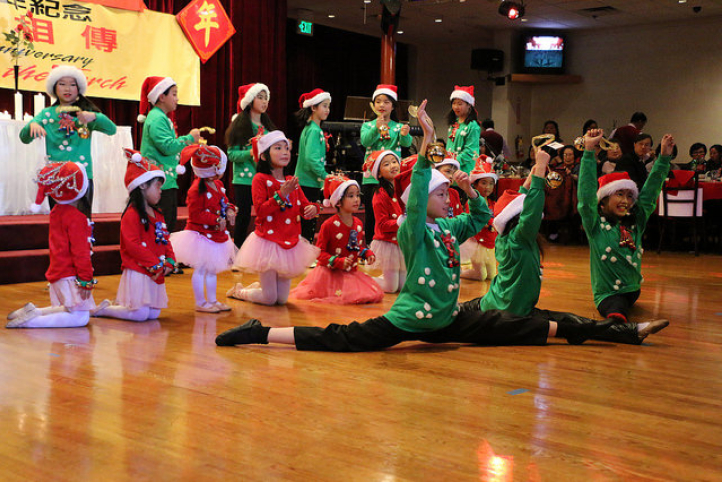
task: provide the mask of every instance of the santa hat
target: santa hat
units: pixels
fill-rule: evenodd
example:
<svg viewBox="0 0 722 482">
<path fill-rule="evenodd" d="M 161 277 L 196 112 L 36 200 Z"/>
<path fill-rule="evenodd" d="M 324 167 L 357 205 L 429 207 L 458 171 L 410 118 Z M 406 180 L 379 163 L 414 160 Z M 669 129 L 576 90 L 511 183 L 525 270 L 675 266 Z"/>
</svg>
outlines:
<svg viewBox="0 0 722 482">
<path fill-rule="evenodd" d="M 632 180 L 627 172 L 613 172 L 598 178 L 599 186 L 597 193 L 597 199 L 599 201 L 619 190 L 628 190 L 632 191 L 634 199 L 636 200 L 638 196 L 638 189 L 636 183 Z"/>
<path fill-rule="evenodd" d="M 499 234 L 503 234 L 507 223 L 522 211 L 524 202 L 526 195 L 512 190 L 506 190 L 499 198 L 496 202 L 494 208 L 494 218 L 493 225 Z"/>
<path fill-rule="evenodd" d="M 239 98 L 237 104 L 237 112 L 239 113 L 243 111 L 247 106 L 251 104 L 258 94 L 265 91 L 269 100 L 270 100 L 270 90 L 265 84 L 259 83 L 252 83 L 238 87 L 238 94 Z"/>
<path fill-rule="evenodd" d="M 475 105 L 474 86 L 461 86 L 455 85 L 454 91 L 452 93 L 449 100 L 459 99 L 464 101 L 473 106 Z"/>
<path fill-rule="evenodd" d="M 72 77 L 76 82 L 79 94 L 84 95 L 87 90 L 87 79 L 81 70 L 76 67 L 68 65 L 59 65 L 51 70 L 46 80 L 46 92 L 52 99 L 56 99 L 55 88 L 56 83 L 63 77 Z"/>
<path fill-rule="evenodd" d="M 200 178 L 210 178 L 224 173 L 227 165 L 227 157 L 223 150 L 216 146 L 201 144 L 196 144 L 185 147 L 181 152 L 179 167 L 184 165 L 190 161 L 194 174 Z"/>
<path fill-rule="evenodd" d="M 267 150 L 273 145 L 284 140 L 290 148 L 290 142 L 282 131 L 278 130 L 274 130 L 260 137 L 257 136 L 251 139 L 252 149 L 252 154 L 257 163 L 260 159 L 260 155 Z"/>
<path fill-rule="evenodd" d="M 457 170 L 460 169 L 460 164 L 455 158 L 451 157 L 446 157 L 440 162 L 435 164 L 434 167 L 436 169 L 445 165 L 450 165 L 455 166 Z"/>
<path fill-rule="evenodd" d="M 147 115 L 153 105 L 157 102 L 160 95 L 176 84 L 176 82 L 170 77 L 149 76 L 145 79 L 142 85 L 141 91 L 139 111 L 140 113 L 137 118 L 139 123 L 144 123 Z"/>
<path fill-rule="evenodd" d="M 470 183 L 472 184 L 478 180 L 484 178 L 492 178 L 496 184 L 498 177 L 493 168 L 493 158 L 482 154 L 477 158 L 476 163 L 474 168 L 470 174 Z"/>
<path fill-rule="evenodd" d="M 370 154 L 363 165 L 364 177 L 372 177 L 378 180 L 379 172 L 379 168 L 382 160 L 385 156 L 390 155 L 394 156 L 400 163 L 400 158 L 394 151 L 388 150 L 378 150 L 380 151 L 375 151 Z"/>
<path fill-rule="evenodd" d="M 395 185 L 401 192 L 400 198 L 404 205 L 408 203 L 408 199 L 410 194 L 412 170 L 408 170 L 403 173 L 400 173 L 395 180 L 400 177 L 398 184 L 395 181 Z M 450 181 L 443 174 L 433 168 L 431 171 L 431 178 L 429 182 L 428 191 L 429 194 L 439 187 L 445 184 L 450 184 Z"/>
<path fill-rule="evenodd" d="M 398 100 L 397 86 L 388 84 L 379 84 L 373 94 L 372 99 L 373 101 L 379 95 L 384 94 L 391 98 L 395 101 L 399 101 Z"/>
<path fill-rule="evenodd" d="M 317 88 L 307 93 L 302 94 L 299 99 L 299 104 L 300 108 L 308 108 L 319 104 L 327 100 L 331 102 L 331 97 L 330 93 L 326 92 L 321 89 Z"/>
<path fill-rule="evenodd" d="M 56 162 L 45 165 L 39 172 L 35 181 L 38 185 L 38 189 L 35 202 L 30 207 L 31 212 L 38 213 L 46 195 L 50 196 L 59 204 L 68 204 L 76 201 L 85 195 L 88 188 L 89 182 L 85 169 L 81 164 L 73 162 Z"/>
<path fill-rule="evenodd" d="M 147 158 L 143 157 L 139 151 L 127 148 L 123 148 L 124 152 L 128 160 L 124 182 L 129 193 L 139 186 L 155 178 L 159 178 L 165 181 L 165 175 L 162 169 L 161 169 Z"/>
<path fill-rule="evenodd" d="M 332 175 L 326 177 L 324 181 L 323 193 L 325 198 L 322 204 L 327 207 L 334 207 L 338 204 L 348 188 L 351 186 L 355 186 L 360 189 L 360 188 L 357 182 L 341 175 Z"/>
</svg>

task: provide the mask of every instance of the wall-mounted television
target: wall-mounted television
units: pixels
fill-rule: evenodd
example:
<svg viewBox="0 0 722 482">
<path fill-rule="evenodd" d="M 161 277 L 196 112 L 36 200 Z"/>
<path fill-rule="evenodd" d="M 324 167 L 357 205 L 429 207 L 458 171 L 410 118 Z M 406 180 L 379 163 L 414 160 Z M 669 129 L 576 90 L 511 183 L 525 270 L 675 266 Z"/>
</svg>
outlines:
<svg viewBox="0 0 722 482">
<path fill-rule="evenodd" d="M 567 48 L 566 38 L 563 34 L 548 32 L 529 32 L 522 35 L 522 49 L 521 69 L 523 73 L 546 74 L 565 74 L 565 56 Z"/>
</svg>

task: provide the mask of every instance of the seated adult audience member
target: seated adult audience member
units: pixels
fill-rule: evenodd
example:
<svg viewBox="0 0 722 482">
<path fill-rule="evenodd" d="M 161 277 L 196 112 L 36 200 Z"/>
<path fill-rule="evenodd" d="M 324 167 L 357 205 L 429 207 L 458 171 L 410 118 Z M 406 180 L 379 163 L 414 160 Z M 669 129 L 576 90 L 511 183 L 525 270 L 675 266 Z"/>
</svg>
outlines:
<svg viewBox="0 0 722 482">
<path fill-rule="evenodd" d="M 709 150 L 709 158 L 706 164 L 706 177 L 713 179 L 720 179 L 722 176 L 722 145 L 716 144 L 711 146 Z"/>
<path fill-rule="evenodd" d="M 648 173 L 645 164 L 651 160 L 651 150 L 653 142 L 652 137 L 648 134 L 639 134 L 634 140 L 632 153 L 624 154 L 615 167 L 618 172 L 627 172 L 632 180 L 637 184 L 639 190 L 641 190 L 647 177 Z"/>
<path fill-rule="evenodd" d="M 645 165 L 647 172 L 649 173 L 654 165 L 656 161 L 659 157 L 661 148 L 661 144 L 656 146 L 653 156 L 649 159 Z M 678 150 L 676 144 L 673 147 L 671 156 L 670 157 L 670 161 L 674 161 L 678 155 Z"/>
<path fill-rule="evenodd" d="M 609 150 L 603 151 L 599 154 L 599 158 L 603 160 L 601 167 L 601 174 L 605 175 L 615 171 L 617 168 L 617 164 L 623 155 L 619 142 L 615 137 L 608 140 L 612 146 Z"/>
<path fill-rule="evenodd" d="M 560 135 L 558 124 L 555 120 L 547 120 L 544 125 L 542 132 L 544 134 L 552 134 L 555 136 L 555 140 L 560 143 L 564 143 Z"/>
<path fill-rule="evenodd" d="M 689 155 L 691 159 L 689 162 L 674 163 L 672 169 L 691 170 L 701 173 L 705 173 L 705 159 L 707 152 L 707 148 L 703 143 L 696 142 L 689 148 Z"/>
<path fill-rule="evenodd" d="M 619 140 L 623 154 L 631 154 L 634 149 L 634 142 L 638 135 L 641 134 L 643 129 L 647 122 L 647 116 L 642 112 L 635 112 L 631 117 L 629 124 L 618 128 L 613 131 L 609 136 Z"/>
</svg>

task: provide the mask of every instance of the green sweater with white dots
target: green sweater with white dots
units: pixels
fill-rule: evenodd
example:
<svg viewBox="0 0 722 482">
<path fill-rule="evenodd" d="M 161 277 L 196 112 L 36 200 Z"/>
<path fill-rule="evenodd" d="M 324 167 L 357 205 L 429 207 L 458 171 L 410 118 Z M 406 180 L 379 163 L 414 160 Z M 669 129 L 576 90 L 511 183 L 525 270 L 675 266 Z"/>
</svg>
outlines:
<svg viewBox="0 0 722 482">
<path fill-rule="evenodd" d="M 620 246 L 621 234 L 619 222 L 612 224 L 598 212 L 597 189 L 597 167 L 594 152 L 585 150 L 581 163 L 578 185 L 578 208 L 589 243 L 590 249 L 591 283 L 596 307 L 606 298 L 614 294 L 634 292 L 640 289 L 643 278 L 641 273 L 642 245 L 642 238 L 649 217 L 655 209 L 658 197 L 670 168 L 670 156 L 659 156 L 641 190 L 632 211 L 636 223 L 628 230 L 634 243 L 634 247 Z"/>
<path fill-rule="evenodd" d="M 148 114 L 143 127 L 143 135 L 140 150 L 141 154 L 151 160 L 164 171 L 166 180 L 162 187 L 163 190 L 178 188 L 176 167 L 178 166 L 181 151 L 187 146 L 194 143 L 194 139 L 190 134 L 177 137 L 173 123 L 163 110 L 154 106 Z"/>
<path fill-rule="evenodd" d="M 30 133 L 30 126 L 33 122 L 38 124 L 45 129 L 46 133 L 45 137 L 46 153 L 51 162 L 65 162 L 70 161 L 78 163 L 84 166 L 89 179 L 93 179 L 93 168 L 91 156 L 91 146 L 92 132 L 96 131 L 109 135 L 114 135 L 117 129 L 116 125 L 106 116 L 101 113 L 96 113 L 96 120 L 86 125 L 91 135 L 86 138 L 81 137 L 76 130 L 81 126 L 76 117 L 71 116 L 61 123 L 61 116 L 57 111 L 58 105 L 52 105 L 44 109 L 27 124 L 20 132 L 19 137 L 23 143 L 28 144 L 34 140 Z M 60 125 L 70 121 L 70 126 Z"/>
<path fill-rule="evenodd" d="M 429 184 L 431 177 L 431 168 L 424 156 L 420 155 L 413 169 L 406 219 L 398 229 L 398 243 L 407 266 L 407 276 L 405 284 L 389 312 L 384 315 L 396 327 L 409 332 L 426 332 L 438 330 L 451 324 L 458 311 L 458 302 L 460 275 L 459 258 L 459 244 L 480 231 L 487 223 L 491 214 L 483 197 L 479 196 L 475 199 L 469 199 L 470 214 L 464 214 L 451 218 L 436 218 L 437 225 L 430 226 L 426 224 Z"/>
</svg>

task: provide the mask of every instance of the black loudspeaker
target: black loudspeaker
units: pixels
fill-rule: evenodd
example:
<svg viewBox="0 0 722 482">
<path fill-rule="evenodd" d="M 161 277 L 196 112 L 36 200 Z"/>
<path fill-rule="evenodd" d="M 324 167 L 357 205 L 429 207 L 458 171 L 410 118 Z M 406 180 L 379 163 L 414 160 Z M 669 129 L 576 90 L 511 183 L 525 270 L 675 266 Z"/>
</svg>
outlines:
<svg viewBox="0 0 722 482">
<path fill-rule="evenodd" d="M 504 58 L 504 53 L 502 50 L 488 49 L 477 49 L 472 50 L 471 61 L 471 69 L 492 72 L 498 72 L 503 70 Z"/>
</svg>

